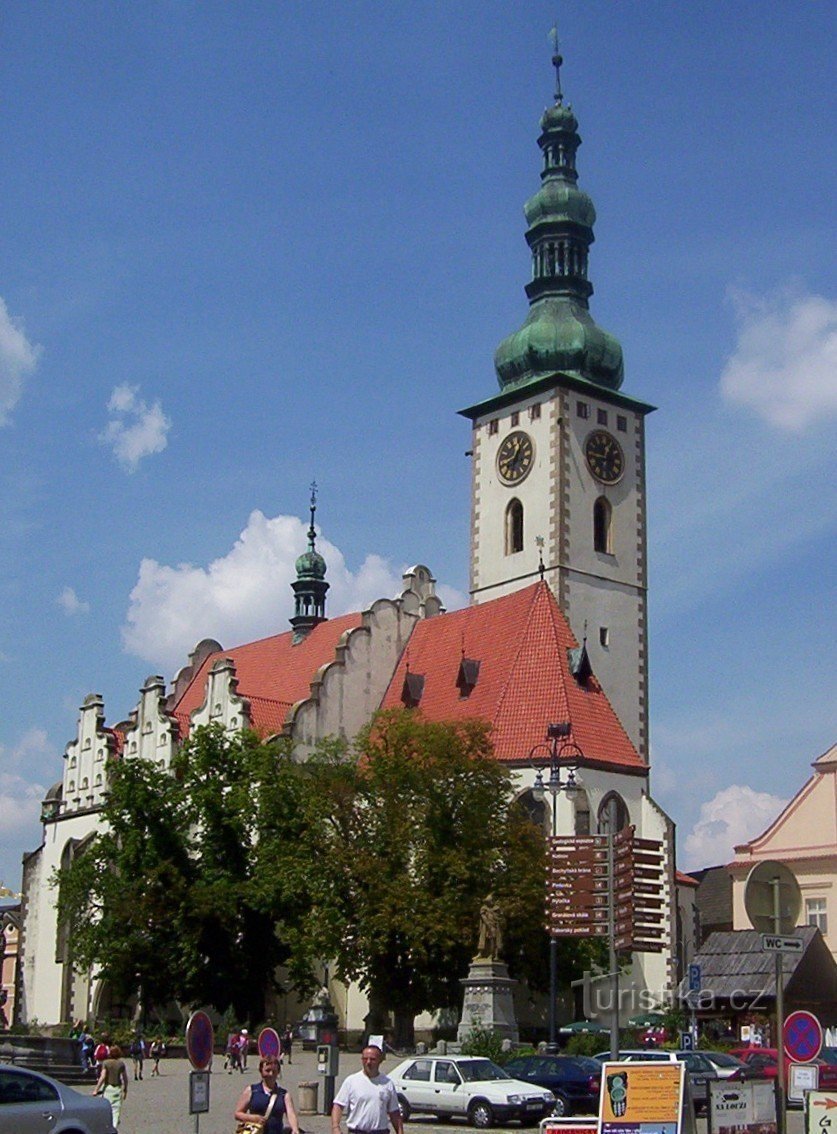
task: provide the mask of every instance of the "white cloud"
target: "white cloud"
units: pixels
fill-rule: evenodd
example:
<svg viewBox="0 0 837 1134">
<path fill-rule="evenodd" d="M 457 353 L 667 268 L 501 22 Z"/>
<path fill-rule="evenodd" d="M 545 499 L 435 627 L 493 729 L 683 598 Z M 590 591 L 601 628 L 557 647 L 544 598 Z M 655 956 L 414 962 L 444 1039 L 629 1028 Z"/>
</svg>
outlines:
<svg viewBox="0 0 837 1134">
<path fill-rule="evenodd" d="M 168 446 L 167 435 L 172 423 L 164 413 L 160 401 L 149 404 L 138 396 L 139 386 L 122 385 L 114 388 L 108 403 L 108 412 L 112 415 L 105 429 L 100 435 L 100 440 L 112 448 L 118 462 L 129 472 L 134 472 L 143 458 L 162 451 Z"/>
<path fill-rule="evenodd" d="M 837 414 L 837 303 L 821 296 L 800 294 L 796 291 L 786 290 L 763 298 L 739 292 L 732 295 L 738 321 L 738 342 L 725 367 L 719 384 L 725 400 L 748 406 L 770 424 L 782 430 L 800 432 L 812 423 L 823 422 Z"/>
<path fill-rule="evenodd" d="M 31 768 L 52 755 L 46 732 L 39 728 L 30 728 L 10 751 L 0 744 L 0 760 L 4 769 L 0 774 L 0 881 L 16 892 L 20 884 L 20 858 L 24 849 L 36 846 L 40 838 L 40 804 L 46 790 L 44 785 L 20 774 L 19 769 L 29 772 Z"/>
<path fill-rule="evenodd" d="M 65 586 L 55 601 L 69 618 L 74 615 L 90 613 L 90 605 L 87 601 L 80 600 L 73 588 Z"/>
<path fill-rule="evenodd" d="M 701 807 L 699 818 L 685 841 L 685 869 L 693 869 L 725 863 L 732 859 L 734 846 L 758 836 L 777 818 L 787 801 L 768 793 L 756 791 L 746 785 L 732 785 L 723 789 Z"/>
<path fill-rule="evenodd" d="M 205 567 L 185 563 L 172 568 L 147 558 L 141 562 L 122 633 L 125 649 L 158 667 L 173 671 L 185 664 L 188 654 L 201 638 L 213 637 L 228 647 L 289 629 L 287 620 L 293 613 L 292 581 L 296 578 L 295 560 L 307 547 L 306 525 L 294 516 L 265 517 L 261 511 L 255 510 L 231 550 Z M 328 569 L 327 613 L 332 617 L 348 611 L 363 609 L 379 597 L 393 597 L 403 590 L 401 572 L 379 555 L 369 554 L 356 573 L 349 570 L 339 549 L 322 537 L 317 539 L 317 550 L 324 556 Z M 447 588 L 442 599 L 451 606 L 461 605 L 463 597 Z"/>
<path fill-rule="evenodd" d="M 8 422 L 10 413 L 19 401 L 23 387 L 24 379 L 35 370 L 42 347 L 31 344 L 24 333 L 22 321 L 10 315 L 4 301 L 0 297 L 0 427 Z"/>
</svg>

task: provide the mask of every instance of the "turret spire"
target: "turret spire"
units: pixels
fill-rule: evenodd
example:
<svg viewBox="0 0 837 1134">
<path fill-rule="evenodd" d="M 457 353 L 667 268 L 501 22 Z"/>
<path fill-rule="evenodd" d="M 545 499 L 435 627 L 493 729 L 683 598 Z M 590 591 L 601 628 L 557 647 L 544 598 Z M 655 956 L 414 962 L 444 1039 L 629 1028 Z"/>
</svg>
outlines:
<svg viewBox="0 0 837 1134">
<path fill-rule="evenodd" d="M 561 372 L 581 377 L 596 384 L 617 390 L 622 380 L 622 354 L 619 342 L 596 325 L 588 310 L 593 287 L 588 278 L 588 253 L 594 239 L 595 208 L 589 196 L 577 187 L 576 153 L 581 143 L 577 121 L 570 106 L 563 103 L 560 70 L 564 60 L 558 51 L 557 27 L 552 29 L 553 63 L 556 74 L 555 102 L 542 115 L 538 144 L 544 154 L 540 190 L 526 203 L 524 211 L 528 225 L 526 236 L 532 255 L 532 278 L 525 289 L 530 302 L 530 312 L 523 326 L 501 343 L 495 354 L 495 364 L 501 388 L 515 388 L 544 375 Z"/>
<path fill-rule="evenodd" d="M 557 23 L 552 28 L 549 35 L 553 48 L 552 61 L 556 74 L 555 104 L 560 106 L 563 102 L 563 97 L 561 87 L 560 72 L 560 68 L 563 63 L 563 59 L 559 52 L 559 43 Z"/>
<path fill-rule="evenodd" d="M 308 532 L 308 550 L 296 560 L 297 579 L 292 583 L 295 599 L 295 615 L 290 620 L 295 632 L 295 642 L 302 640 L 318 623 L 326 620 L 325 607 L 325 599 L 329 584 L 325 581 L 326 567 L 325 559 L 316 551 L 315 517 L 317 504 L 317 485 L 314 481 L 311 486 L 310 509 L 310 522 Z"/>
</svg>

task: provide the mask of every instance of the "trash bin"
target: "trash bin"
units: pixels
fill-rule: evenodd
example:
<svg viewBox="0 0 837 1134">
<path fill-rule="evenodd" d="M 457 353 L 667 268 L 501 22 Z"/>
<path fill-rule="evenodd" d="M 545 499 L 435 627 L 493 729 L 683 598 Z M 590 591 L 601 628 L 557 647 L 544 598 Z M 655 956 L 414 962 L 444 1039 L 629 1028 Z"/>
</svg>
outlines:
<svg viewBox="0 0 837 1134">
<path fill-rule="evenodd" d="M 318 1090 L 320 1085 L 318 1081 L 308 1081 L 298 1083 L 298 1109 L 301 1114 L 312 1115 L 318 1113 Z"/>
</svg>

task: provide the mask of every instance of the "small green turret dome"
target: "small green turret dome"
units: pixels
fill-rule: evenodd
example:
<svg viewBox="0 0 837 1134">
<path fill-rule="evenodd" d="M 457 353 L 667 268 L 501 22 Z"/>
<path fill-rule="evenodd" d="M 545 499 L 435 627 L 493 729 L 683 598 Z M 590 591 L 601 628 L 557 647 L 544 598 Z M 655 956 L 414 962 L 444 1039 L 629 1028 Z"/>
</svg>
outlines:
<svg viewBox="0 0 837 1134">
<path fill-rule="evenodd" d="M 563 130 L 573 133 L 578 130 L 578 122 L 569 104 L 557 103 L 545 109 L 540 122 L 541 128 L 544 132 L 555 130 Z"/>
<path fill-rule="evenodd" d="M 324 579 L 327 568 L 324 558 L 317 552 L 313 550 L 308 550 L 298 557 L 295 565 L 298 579 Z"/>
<path fill-rule="evenodd" d="M 544 181 L 540 189 L 525 203 L 524 210 L 528 226 L 533 227 L 541 221 L 550 221 L 557 224 L 570 223 L 592 229 L 596 219 L 595 209 L 591 198 L 570 181 L 552 178 Z"/>
<path fill-rule="evenodd" d="M 598 326 L 586 308 L 568 297 L 546 297 L 534 305 L 522 327 L 502 341 L 495 354 L 494 361 L 500 383 L 504 387 L 556 372 L 571 373 L 612 389 L 619 389 L 623 376 L 622 349 L 617 339 Z"/>
</svg>

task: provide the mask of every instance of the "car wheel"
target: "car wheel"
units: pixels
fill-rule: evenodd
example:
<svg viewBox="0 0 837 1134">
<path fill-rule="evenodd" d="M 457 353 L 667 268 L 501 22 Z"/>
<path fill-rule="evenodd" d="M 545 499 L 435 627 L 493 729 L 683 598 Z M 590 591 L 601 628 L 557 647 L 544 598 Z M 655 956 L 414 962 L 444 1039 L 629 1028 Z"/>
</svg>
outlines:
<svg viewBox="0 0 837 1134">
<path fill-rule="evenodd" d="M 469 1105 L 468 1116 L 470 1121 L 473 1126 L 479 1129 L 483 1129 L 488 1128 L 494 1125 L 494 1117 L 492 1108 L 488 1102 L 483 1100 L 477 1100 Z"/>
<path fill-rule="evenodd" d="M 402 1119 L 402 1121 L 408 1121 L 412 1113 L 410 1104 L 403 1095 L 399 1094 L 397 1098 Z"/>
<path fill-rule="evenodd" d="M 552 1111 L 552 1115 L 556 1117 L 563 1117 L 567 1115 L 569 1110 L 566 1100 L 561 1095 L 556 1095 L 554 1105 Z"/>
</svg>

